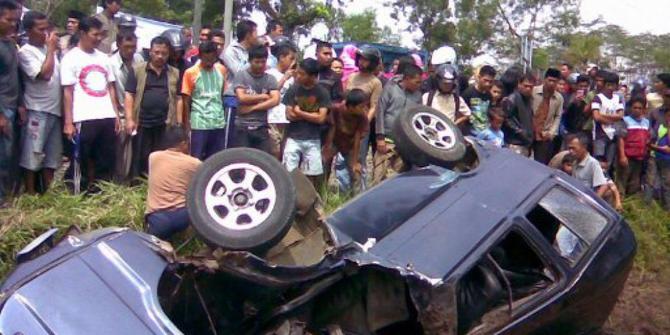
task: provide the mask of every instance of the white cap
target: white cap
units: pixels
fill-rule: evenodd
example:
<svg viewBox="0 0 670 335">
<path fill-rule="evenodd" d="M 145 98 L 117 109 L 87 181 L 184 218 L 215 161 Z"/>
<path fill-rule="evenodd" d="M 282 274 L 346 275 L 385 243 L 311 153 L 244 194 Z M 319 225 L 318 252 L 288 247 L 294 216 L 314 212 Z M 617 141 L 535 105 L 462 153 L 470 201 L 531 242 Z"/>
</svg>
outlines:
<svg viewBox="0 0 670 335">
<path fill-rule="evenodd" d="M 446 64 L 456 64 L 457 56 L 455 51 L 452 47 L 448 46 L 443 46 L 433 51 L 431 58 L 431 64 L 435 65 Z"/>
</svg>

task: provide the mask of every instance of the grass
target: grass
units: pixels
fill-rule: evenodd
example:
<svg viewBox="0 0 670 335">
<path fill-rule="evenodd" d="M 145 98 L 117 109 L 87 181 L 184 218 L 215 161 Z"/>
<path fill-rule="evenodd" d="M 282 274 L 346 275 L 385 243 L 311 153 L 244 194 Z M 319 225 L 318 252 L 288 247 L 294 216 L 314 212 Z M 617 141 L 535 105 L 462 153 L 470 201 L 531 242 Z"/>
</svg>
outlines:
<svg viewBox="0 0 670 335">
<path fill-rule="evenodd" d="M 84 232 L 110 226 L 127 227 L 137 230 L 142 230 L 145 205 L 146 184 L 130 187 L 107 183 L 101 185 L 102 193 L 90 196 L 72 195 L 62 186 L 58 186 L 43 196 L 23 196 L 15 199 L 11 208 L 0 210 L 0 279 L 14 266 L 14 259 L 17 252 L 40 234 L 53 227 L 59 228 L 63 232 L 72 225 L 78 225 Z M 638 243 L 636 266 L 638 270 L 657 272 L 670 266 L 670 215 L 655 204 L 648 206 L 638 197 L 631 197 L 624 202 L 625 216 L 635 232 Z M 321 194 L 325 212 L 331 213 L 351 198 L 346 195 L 322 190 Z M 183 250 L 194 250 L 190 247 Z"/>
<path fill-rule="evenodd" d="M 665 211 L 656 203 L 648 205 L 638 196 L 628 198 L 624 202 L 624 216 L 634 231 L 638 244 L 635 267 L 643 273 L 648 271 L 655 272 L 666 271 L 670 263 L 670 213 Z"/>
</svg>

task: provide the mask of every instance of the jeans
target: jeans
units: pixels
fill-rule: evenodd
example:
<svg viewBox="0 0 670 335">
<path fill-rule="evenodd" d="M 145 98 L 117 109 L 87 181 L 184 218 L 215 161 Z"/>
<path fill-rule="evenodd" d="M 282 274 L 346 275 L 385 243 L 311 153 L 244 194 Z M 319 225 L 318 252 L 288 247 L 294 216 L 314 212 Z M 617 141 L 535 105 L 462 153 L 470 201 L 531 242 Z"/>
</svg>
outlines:
<svg viewBox="0 0 670 335">
<path fill-rule="evenodd" d="M 353 194 L 363 193 L 367 188 L 365 179 L 354 174 L 350 167 L 351 154 L 345 155 L 338 153 L 335 158 L 335 168 L 336 178 L 338 182 L 338 188 L 341 193 L 353 192 Z"/>
<path fill-rule="evenodd" d="M 338 182 L 339 190 L 350 190 L 352 182 L 348 170 L 348 165 L 344 161 L 344 157 L 338 154 L 335 159 L 336 178 Z M 360 178 L 361 190 L 367 189 L 367 159 L 370 137 L 367 133 L 362 135 L 359 156 L 359 161 L 361 165 L 361 174 Z"/>
<path fill-rule="evenodd" d="M 16 116 L 16 110 L 5 108 L 0 111 L 7 120 L 8 122 L 8 134 L 0 133 L 0 204 L 5 201 L 7 196 L 13 191 L 15 183 L 19 181 L 18 160 L 18 152 L 17 148 L 19 131 Z"/>
<path fill-rule="evenodd" d="M 185 207 L 176 209 L 164 210 L 159 211 L 146 215 L 145 220 L 147 224 L 147 232 L 150 234 L 162 239 L 168 239 L 173 235 L 186 229 L 190 223 L 187 209 Z"/>
</svg>

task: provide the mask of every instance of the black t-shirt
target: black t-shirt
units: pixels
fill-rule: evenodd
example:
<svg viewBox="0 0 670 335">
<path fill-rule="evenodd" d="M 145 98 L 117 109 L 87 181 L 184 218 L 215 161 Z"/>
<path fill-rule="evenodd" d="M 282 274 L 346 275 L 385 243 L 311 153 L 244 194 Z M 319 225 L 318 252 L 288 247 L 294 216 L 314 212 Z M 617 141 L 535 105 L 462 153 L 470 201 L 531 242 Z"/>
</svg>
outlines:
<svg viewBox="0 0 670 335">
<path fill-rule="evenodd" d="M 0 82 L 2 83 L 0 86 L 0 107 L 5 108 L 16 109 L 18 106 L 18 102 L 20 94 L 20 87 L 18 61 L 18 51 L 14 42 L 9 39 L 0 39 Z"/>
<path fill-rule="evenodd" d="M 319 86 L 323 87 L 329 95 L 332 102 L 336 102 L 344 100 L 344 96 L 343 87 L 340 76 L 339 76 L 329 68 L 324 68 L 319 72 L 318 81 Z"/>
<path fill-rule="evenodd" d="M 168 69 L 166 65 L 159 75 L 147 65 L 147 77 L 144 90 L 143 98 L 140 106 L 139 121 L 139 126 L 146 128 L 159 126 L 165 123 L 169 109 Z M 126 91 L 136 95 L 137 87 L 137 79 L 134 71 L 131 71 L 126 82 Z"/>
<path fill-rule="evenodd" d="M 315 85 L 313 88 L 307 89 L 298 84 L 294 84 L 289 89 L 284 96 L 283 102 L 288 108 L 291 106 L 298 106 L 302 111 L 312 113 L 318 113 L 320 108 L 329 108 L 331 101 L 328 93 L 321 85 Z M 320 132 L 321 128 L 319 124 L 301 120 L 299 121 L 291 121 L 287 128 L 286 133 L 287 137 L 297 140 L 311 140 L 320 138 Z"/>
</svg>

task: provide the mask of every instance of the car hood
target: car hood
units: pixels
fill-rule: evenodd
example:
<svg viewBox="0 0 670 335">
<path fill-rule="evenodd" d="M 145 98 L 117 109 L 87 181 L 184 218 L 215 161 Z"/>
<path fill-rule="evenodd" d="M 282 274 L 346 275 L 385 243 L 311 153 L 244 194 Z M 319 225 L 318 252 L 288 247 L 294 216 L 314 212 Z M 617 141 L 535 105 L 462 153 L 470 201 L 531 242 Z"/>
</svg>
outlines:
<svg viewBox="0 0 670 335">
<path fill-rule="evenodd" d="M 155 334 L 182 334 L 161 311 L 157 295 L 159 280 L 169 261 L 162 254 L 167 251 L 159 240 L 148 235 L 124 229 L 107 229 L 88 234 L 67 237 L 49 252 L 33 260 L 21 264 L 9 275 L 2 288 L 2 309 L 0 313 L 0 334 L 136 334 L 140 333 Z M 76 308 L 63 308 L 63 306 L 76 306 Z"/>
</svg>

